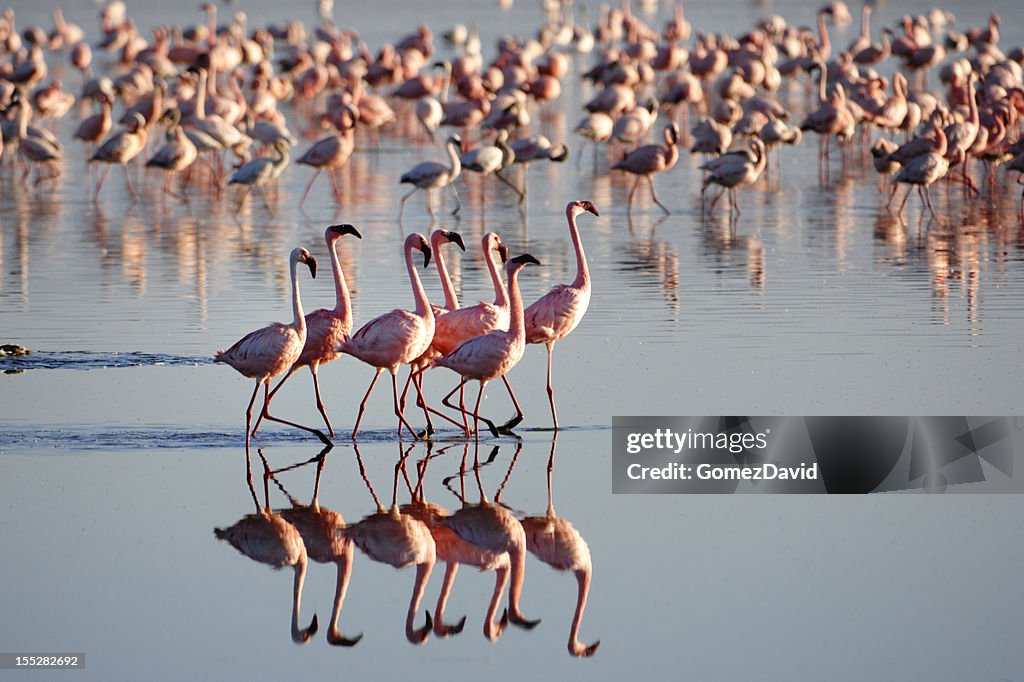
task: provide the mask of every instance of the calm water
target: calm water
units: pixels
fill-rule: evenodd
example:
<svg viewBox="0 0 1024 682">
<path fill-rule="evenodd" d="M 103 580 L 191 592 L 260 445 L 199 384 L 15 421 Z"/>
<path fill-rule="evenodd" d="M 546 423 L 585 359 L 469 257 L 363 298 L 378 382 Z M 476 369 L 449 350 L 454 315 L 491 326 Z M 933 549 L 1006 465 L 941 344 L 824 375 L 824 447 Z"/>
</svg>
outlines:
<svg viewBox="0 0 1024 682">
<path fill-rule="evenodd" d="M 939 222 L 924 220 L 913 196 L 902 224 L 886 214 L 869 160 L 856 158 L 819 183 L 813 138 L 783 153 L 783 167 L 740 196 L 743 213 L 732 231 L 725 217 L 701 217 L 699 160 L 687 157 L 655 183 L 673 214 L 666 218 L 645 198 L 626 216 L 630 180 L 611 173 L 604 154 L 578 157 L 573 129 L 592 90 L 569 77 L 558 105 L 533 112 L 534 130 L 574 146 L 570 162 L 531 167 L 525 211 L 505 187 L 472 177 L 458 184 L 465 207 L 459 220 L 438 211 L 439 224 L 464 234 L 469 252 L 444 251 L 463 302 L 490 298 L 478 239 L 496 229 L 514 253 L 530 252 L 544 263 L 520 277 L 527 301 L 573 276 L 574 261 L 562 211 L 568 200 L 591 199 L 602 214 L 579 219 L 594 279 L 594 300 L 581 326 L 555 348 L 556 395 L 561 423 L 552 482 L 556 508 L 590 543 L 595 576 L 580 638 L 603 643 L 595 659 L 574 661 L 564 651 L 576 593 L 574 578 L 529 558 L 522 609 L 544 623 L 530 633 L 513 627 L 494 645 L 479 633 L 494 576 L 463 567 L 455 584 L 447 616 L 469 616 L 463 634 L 414 648 L 403 639 L 403 623 L 414 572 L 373 563 L 358 552 L 341 622 L 345 634 L 366 634 L 357 648 L 338 651 L 324 642 L 335 582 L 334 566 L 310 564 L 302 601 L 302 621 L 316 611 L 322 631 L 304 648 L 288 638 L 292 577 L 247 560 L 212 534 L 253 511 L 242 449 L 243 410 L 252 385 L 229 368 L 210 364 L 211 353 L 268 321 L 289 318 L 287 253 L 300 244 L 321 260 L 321 277 L 300 279 L 306 310 L 334 304 L 322 233 L 327 224 L 350 221 L 365 237 L 339 243 L 358 324 L 392 308 L 412 305 L 400 249 L 403 235 L 432 228 L 417 194 L 398 223 L 399 175 L 416 162 L 444 155 L 419 138 L 407 111 L 376 153 L 361 148 L 341 175 L 345 201 L 335 206 L 326 178 L 318 179 L 303 212 L 295 208 L 312 171 L 292 164 L 269 199 L 273 213 L 254 197 L 234 216 L 234 202 L 193 186 L 189 206 L 160 196 L 162 177 L 131 172 L 144 200 L 131 206 L 118 170 L 111 171 L 97 205 L 91 204 L 84 149 L 70 141 L 77 113 L 55 126 L 67 143 L 63 179 L 51 190 L 23 191 L 9 167 L 0 174 L 0 342 L 17 342 L 39 353 L 1 367 L 30 370 L 0 378 L 1 575 L 6 578 L 0 649 L 86 652 L 84 679 L 111 679 L 139 669 L 156 679 L 416 675 L 436 680 L 468 669 L 501 679 L 577 672 L 612 680 L 637 670 L 705 679 L 1019 679 L 1024 522 L 1018 497 L 895 498 L 613 497 L 610 493 L 610 422 L 614 414 L 999 414 L 1020 412 L 1024 238 L 1016 210 L 1020 188 L 1002 175 L 991 203 L 934 190 Z M 483 486 L 491 497 L 507 477 L 501 499 L 521 516 L 542 514 L 547 504 L 546 466 L 551 450 L 543 349 L 531 348 L 511 376 L 526 412 L 521 453 L 511 437 L 484 444 Z M 346 439 L 371 370 L 348 357 L 323 369 L 320 383 L 341 444 L 326 456 L 319 501 L 354 522 L 375 509 Z M 388 0 L 360 10 L 360 33 L 373 49 L 425 19 L 436 28 L 478 17 L 486 53 L 500 33 L 531 34 L 541 19 L 533 2 L 502 13 L 493 4 L 462 1 L 433 6 Z M 398 448 L 386 385 L 372 398 L 360 451 L 377 495 L 389 501 Z M 809 25 L 811 4 L 686 3 L 695 27 L 739 33 L 769 11 Z M 444 432 L 427 472 L 427 498 L 453 510 L 460 501 L 441 480 L 457 472 L 464 445 Z M 305 435 L 271 427 L 256 441 L 275 470 L 306 461 L 319 451 Z M 1008 1 L 953 6 L 958 26 L 979 25 L 993 8 L 1003 15 L 1003 47 L 1024 43 L 1024 8 Z M 308 374 L 299 374 L 274 402 L 280 415 L 316 424 Z M 200 21 L 199 13 L 164 14 L 157 2 L 130 6 L 140 26 Z M 277 477 L 289 494 L 308 502 L 316 470 L 306 465 Z M 295 17 L 290 9 L 257 2 L 236 4 L 254 24 Z M 285 108 L 301 152 L 320 132 L 306 116 Z M 20 25 L 50 24 L 46 7 L 15 3 Z M 929 3 L 877 7 L 875 28 Z M 512 411 L 504 391 L 491 389 L 484 410 L 499 417 Z M 419 610 L 433 611 L 444 567 L 437 565 Z M 67 10 L 68 18 L 95 32 L 94 12 L 85 6 Z M 428 398 L 448 392 L 452 374 L 427 377 Z M 289 504 L 280 487 L 270 485 L 272 507 Z M 795 87 L 784 101 L 803 108 L 806 95 Z M 432 269 L 424 277 L 432 298 L 441 294 Z M 856 32 L 856 23 L 834 38 L 844 46 Z M 308 23 L 315 19 L 312 2 L 297 12 Z M 417 443 L 409 457 L 422 460 L 427 446 Z"/>
</svg>

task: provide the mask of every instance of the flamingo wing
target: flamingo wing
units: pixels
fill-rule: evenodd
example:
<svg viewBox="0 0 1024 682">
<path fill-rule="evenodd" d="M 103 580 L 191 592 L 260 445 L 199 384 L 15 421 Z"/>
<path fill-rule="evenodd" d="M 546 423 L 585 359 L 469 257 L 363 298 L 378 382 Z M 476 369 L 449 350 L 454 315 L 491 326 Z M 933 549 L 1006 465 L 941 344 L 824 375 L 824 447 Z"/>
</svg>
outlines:
<svg viewBox="0 0 1024 682">
<path fill-rule="evenodd" d="M 590 291 L 564 285 L 555 287 L 525 310 L 524 315 L 527 343 L 544 343 L 560 339 L 573 330 L 578 324 L 589 304 Z"/>
<path fill-rule="evenodd" d="M 275 376 L 289 368 L 299 356 L 305 339 L 292 326 L 275 323 L 250 333 L 238 341 L 226 351 L 219 351 L 215 357 L 215 362 L 225 362 L 246 376 L 252 378 Z"/>
</svg>

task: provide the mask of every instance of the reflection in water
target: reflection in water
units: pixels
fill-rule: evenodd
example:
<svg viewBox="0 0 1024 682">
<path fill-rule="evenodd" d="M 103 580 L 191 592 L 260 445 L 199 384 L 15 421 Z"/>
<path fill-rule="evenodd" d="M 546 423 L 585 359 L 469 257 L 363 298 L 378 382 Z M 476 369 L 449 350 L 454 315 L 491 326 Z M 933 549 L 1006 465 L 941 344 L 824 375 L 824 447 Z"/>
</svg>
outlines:
<svg viewBox="0 0 1024 682">
<path fill-rule="evenodd" d="M 415 488 L 410 487 L 412 502 L 401 507 L 401 511 L 423 521 L 429 528 L 435 542 L 438 560 L 446 561 L 446 568 L 434 615 L 434 634 L 441 637 L 461 633 L 466 620 L 464 615 L 454 626 L 444 623 L 444 611 L 460 564 L 476 567 L 481 571 L 495 570 L 495 585 L 483 623 L 483 634 L 489 641 L 497 641 L 508 624 L 507 609 L 498 621 L 494 620 L 509 576 L 510 562 L 508 551 L 495 551 L 473 545 L 460 537 L 450 528 L 441 522 L 452 514 L 438 504 L 425 501 L 424 484 L 427 466 L 430 460 L 443 454 L 449 448 L 444 448 L 432 455 L 429 443 L 426 457 L 418 463 L 418 479 Z M 463 445 L 463 461 L 469 446 L 468 442 Z"/>
<path fill-rule="evenodd" d="M 713 259 L 713 265 L 717 272 L 729 271 L 736 265 L 742 266 L 748 275 L 751 287 L 759 291 L 764 290 L 766 278 L 766 258 L 761 238 L 755 235 L 737 234 L 735 226 L 722 216 L 706 216 L 701 235 L 706 248 L 701 253 Z"/>
<path fill-rule="evenodd" d="M 282 517 L 296 528 L 304 541 L 309 558 L 319 563 L 335 563 L 337 570 L 336 587 L 331 618 L 326 637 L 330 645 L 353 646 L 362 638 L 362 634 L 349 639 L 340 632 L 338 622 L 350 579 L 354 552 L 353 543 L 344 535 L 345 521 L 341 514 L 319 504 L 319 494 L 320 482 L 327 454 L 333 448 L 327 445 L 316 458 L 287 469 L 300 467 L 315 462 L 317 466 L 312 500 L 309 505 L 303 504 L 287 493 L 277 477 L 284 469 L 273 472 L 275 482 L 288 497 L 292 506 L 279 512 Z"/>
<path fill-rule="evenodd" d="M 478 504 L 464 503 L 463 507 L 450 516 L 439 520 L 442 525 L 452 530 L 462 539 L 480 548 L 497 553 L 507 552 L 511 563 L 508 616 L 512 624 L 528 629 L 535 627 L 540 621 L 527 619 L 519 609 L 525 575 L 526 543 L 525 531 L 519 521 L 502 505 L 488 500 L 480 481 L 478 451 L 475 451 L 473 470 L 477 481 L 480 500 Z M 460 476 L 465 475 L 465 467 L 461 467 Z M 521 446 L 519 442 L 516 452 L 517 456 Z"/>
<path fill-rule="evenodd" d="M 363 462 L 357 446 L 353 444 L 361 474 L 377 506 L 377 511 L 355 523 L 337 531 L 356 544 L 370 559 L 399 568 L 415 564 L 417 569 L 405 625 L 406 638 L 413 644 L 421 644 L 426 641 L 432 628 L 432 619 L 427 611 L 425 625 L 417 630 L 413 625 L 416 613 L 436 558 L 436 547 L 429 529 L 423 521 L 401 511 L 397 504 L 397 485 L 399 472 L 404 465 L 412 446 L 403 451 L 399 442 L 400 458 L 395 467 L 392 502 L 390 509 L 384 509 L 367 476 Z"/>
<path fill-rule="evenodd" d="M 552 439 L 550 456 L 547 468 L 548 507 L 544 516 L 523 518 L 522 525 L 526 533 L 527 549 L 540 560 L 559 571 L 573 571 L 578 581 L 578 596 L 569 636 L 568 649 L 572 656 L 594 656 L 600 644 L 599 640 L 588 646 L 579 641 L 578 635 L 592 579 L 592 567 L 590 551 L 586 542 L 569 521 L 556 515 L 553 504 L 552 483 L 553 466 L 557 439 L 557 433 Z"/>
<path fill-rule="evenodd" d="M 307 551 L 299 531 L 279 514 L 270 512 L 268 482 L 271 475 L 269 467 L 260 449 L 259 454 L 264 464 L 264 507 L 260 506 L 252 481 L 251 470 L 247 470 L 247 481 L 257 512 L 246 516 L 228 528 L 214 528 L 214 535 L 219 540 L 226 541 L 247 557 L 255 561 L 266 564 L 277 570 L 290 566 L 294 568 L 293 601 L 291 617 L 291 633 L 293 641 L 300 644 L 308 642 L 318 630 L 317 619 L 315 613 L 307 629 L 299 628 L 299 616 L 301 597 L 307 566 Z"/>
</svg>

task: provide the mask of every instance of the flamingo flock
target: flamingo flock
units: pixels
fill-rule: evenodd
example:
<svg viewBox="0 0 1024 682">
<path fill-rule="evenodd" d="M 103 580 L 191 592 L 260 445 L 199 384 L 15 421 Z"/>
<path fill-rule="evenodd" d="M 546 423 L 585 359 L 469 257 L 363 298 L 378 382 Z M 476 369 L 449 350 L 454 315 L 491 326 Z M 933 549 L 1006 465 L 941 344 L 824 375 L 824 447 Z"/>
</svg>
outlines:
<svg viewBox="0 0 1024 682">
<path fill-rule="evenodd" d="M 318 367 L 348 354 L 376 369 L 359 406 L 350 437 L 356 441 L 371 394 L 384 370 L 391 375 L 392 403 L 399 441 L 405 432 L 415 440 L 422 436 L 405 417 L 405 398 L 411 384 L 426 418 L 425 438 L 434 434 L 429 412 L 441 415 L 460 428 L 465 436 L 478 435 L 481 420 L 495 437 L 510 432 L 525 416 L 506 376 L 523 357 L 527 343 L 544 343 L 548 351 L 547 388 L 554 430 L 558 430 L 551 371 L 553 343 L 566 337 L 582 320 L 590 301 L 591 281 L 576 218 L 582 212 L 599 213 L 591 201 L 569 202 L 565 212 L 577 260 L 577 277 L 570 285 L 559 285 L 526 308 L 518 284 L 518 273 L 527 265 L 541 262 L 527 253 L 509 260 L 506 247 L 497 233 L 486 233 L 481 243 L 496 300 L 461 308 L 441 253 L 442 243 L 452 242 L 465 249 L 461 236 L 448 230 L 436 229 L 429 238 L 414 232 L 403 240 L 403 254 L 413 296 L 413 309 L 396 309 L 373 318 L 353 332 L 352 301 L 335 243 L 345 234 L 361 238 L 360 232 L 349 223 L 327 227 L 324 234 L 335 283 L 335 307 L 304 315 L 299 290 L 297 264 L 306 264 L 314 278 L 318 262 L 305 248 L 294 248 L 289 257 L 293 320 L 290 324 L 276 323 L 249 333 L 227 350 L 218 351 L 213 361 L 227 364 L 257 382 L 246 410 L 246 451 L 264 419 L 290 425 L 311 433 L 327 443 L 336 435 L 322 399 Z M 302 367 L 309 367 L 313 380 L 316 407 L 329 433 L 270 415 L 269 404 L 287 380 Z M 421 374 L 430 367 L 446 367 L 463 378 L 441 402 L 459 412 L 450 417 L 427 405 Z M 487 382 L 501 377 L 517 413 L 499 429 L 492 420 L 480 416 L 480 404 Z M 413 258 L 413 251 L 421 251 L 425 268 L 434 253 L 446 301 L 444 306 L 431 304 Z M 463 385 L 473 379 L 481 384 L 474 409 L 470 413 L 461 398 Z M 264 403 L 254 426 L 251 412 L 261 385 L 264 389 Z M 402 366 L 409 366 L 407 382 L 400 398 L 397 377 Z M 498 272 L 495 254 L 506 261 L 507 286 Z M 456 407 L 448 401 L 458 390 L 461 403 Z M 271 379 L 284 375 L 271 391 Z"/>
</svg>

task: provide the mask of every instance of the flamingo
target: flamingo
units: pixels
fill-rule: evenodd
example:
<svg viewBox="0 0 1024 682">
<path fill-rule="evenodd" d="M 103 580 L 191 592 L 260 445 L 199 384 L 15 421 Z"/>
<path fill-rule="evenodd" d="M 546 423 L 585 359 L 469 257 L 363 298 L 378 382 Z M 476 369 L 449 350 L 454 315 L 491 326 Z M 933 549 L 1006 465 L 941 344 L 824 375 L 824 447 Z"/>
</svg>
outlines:
<svg viewBox="0 0 1024 682">
<path fill-rule="evenodd" d="M 98 142 L 109 132 L 112 126 L 111 108 L 112 104 L 112 99 L 103 92 L 97 97 L 101 107 L 100 112 L 83 120 L 73 135 L 74 139 L 78 139 L 88 144 L 94 144 Z"/>
<path fill-rule="evenodd" d="M 553 440 L 547 470 L 548 505 L 544 516 L 523 518 L 521 522 L 526 534 L 526 546 L 529 552 L 556 570 L 574 572 L 578 585 L 577 602 L 569 634 L 568 650 L 574 657 L 588 657 L 595 654 L 600 644 L 599 640 L 590 645 L 585 645 L 579 641 L 578 635 L 592 579 L 592 563 L 590 551 L 587 543 L 569 521 L 556 515 L 553 504 L 552 478 L 556 436 Z"/>
<path fill-rule="evenodd" d="M 427 350 L 433 337 L 435 322 L 434 315 L 412 260 L 412 250 L 416 249 L 424 253 L 424 268 L 429 264 L 431 250 L 424 236 L 418 232 L 408 235 L 404 243 L 405 260 L 416 307 L 414 312 L 397 309 L 373 319 L 338 346 L 337 350 L 351 355 L 377 368 L 375 374 L 362 400 L 351 439 L 356 439 L 367 401 L 382 371 L 388 368 L 392 379 L 395 416 L 399 419 L 398 434 L 401 439 L 401 429 L 404 425 L 415 438 L 416 433 L 405 419 L 398 397 L 396 374 L 400 365 L 409 363 L 419 357 Z"/>
<path fill-rule="evenodd" d="M 337 241 L 344 235 L 352 235 L 361 240 L 361 233 L 349 223 L 327 227 L 324 235 L 331 261 L 335 284 L 336 304 L 334 310 L 318 309 L 305 316 L 306 335 L 302 351 L 282 379 L 270 393 L 271 399 L 292 374 L 304 366 L 308 366 L 312 375 L 317 409 L 322 416 L 331 437 L 335 435 L 324 406 L 319 389 L 318 374 L 319 366 L 337 359 L 340 355 L 336 349 L 339 344 L 348 338 L 353 325 L 353 319 L 349 291 L 336 248 Z M 261 414 L 252 430 L 253 436 L 257 432 L 262 418 Z"/>
<path fill-rule="evenodd" d="M 932 151 L 915 157 L 904 164 L 894 179 L 896 184 L 903 183 L 918 186 L 918 191 L 921 196 L 923 205 L 927 207 L 933 218 L 937 218 L 931 203 L 929 189 L 931 184 L 936 180 L 945 176 L 950 166 L 950 160 L 945 157 L 947 150 L 947 138 L 942 128 L 938 128 L 936 137 Z M 912 188 L 908 188 L 898 212 L 902 216 L 905 205 Z"/>
<path fill-rule="evenodd" d="M 744 150 L 725 154 L 702 165 L 700 168 L 709 172 L 702 185 L 702 196 L 710 184 L 719 184 L 724 190 L 712 201 L 711 211 L 728 188 L 731 203 L 730 214 L 734 208 L 738 216 L 740 211 L 736 196 L 737 187 L 754 184 L 765 167 L 767 160 L 764 143 L 758 138 L 753 138 L 750 144 L 750 151 Z"/>
<path fill-rule="evenodd" d="M 547 390 L 552 414 L 554 430 L 558 427 L 551 377 L 552 357 L 555 342 L 562 339 L 577 327 L 587 310 L 591 295 L 591 280 L 582 243 L 576 223 L 576 217 L 585 211 L 599 217 L 598 209 L 589 201 L 573 201 L 566 206 L 567 221 L 577 260 L 577 272 L 575 280 L 570 285 L 558 285 L 527 308 L 524 312 L 527 344 L 545 343 L 547 350 Z"/>
<path fill-rule="evenodd" d="M 147 133 L 145 127 L 145 120 L 141 114 L 133 113 L 128 123 L 128 127 L 106 139 L 90 158 L 90 162 L 97 161 L 109 164 L 117 163 L 122 166 L 126 183 L 134 202 L 139 198 L 131 184 L 128 172 L 127 165 L 134 158 L 144 149 L 147 139 Z M 103 182 L 109 170 L 109 165 L 100 176 L 95 190 L 93 201 L 97 201 Z"/>
<path fill-rule="evenodd" d="M 547 137 L 542 135 L 534 135 L 513 141 L 510 145 L 514 154 L 514 164 L 523 165 L 523 187 L 520 193 L 520 201 L 525 200 L 527 189 L 527 175 L 529 166 L 533 161 L 542 160 L 560 163 L 565 161 L 569 156 L 569 147 L 563 143 L 554 146 Z"/>
<path fill-rule="evenodd" d="M 507 331 L 496 329 L 463 342 L 451 352 L 433 361 L 431 367 L 448 367 L 462 376 L 463 380 L 443 401 L 450 406 L 447 400 L 470 379 L 479 381 L 480 387 L 473 415 L 476 433 L 479 438 L 479 408 L 483 392 L 488 381 L 505 375 L 521 358 L 525 349 L 526 331 L 523 316 L 523 304 L 518 285 L 518 272 L 528 264 L 541 264 L 532 255 L 526 254 L 507 261 L 506 270 L 509 281 L 509 327 Z M 497 436 L 498 432 L 492 421 L 484 419 L 492 433 Z M 464 406 L 460 406 L 464 421 L 466 413 Z M 508 388 L 514 402 L 515 397 Z"/>
<path fill-rule="evenodd" d="M 677 146 L 679 133 L 676 123 L 670 123 L 665 128 L 664 133 L 665 145 L 657 144 L 645 145 L 636 149 L 612 167 L 616 170 L 622 170 L 637 176 L 628 198 L 628 211 L 631 211 L 633 197 L 639 185 L 641 176 L 646 177 L 651 190 L 653 201 L 667 214 L 672 213 L 658 199 L 655 192 L 652 176 L 657 173 L 669 170 L 675 165 L 679 155 Z"/>
<path fill-rule="evenodd" d="M 315 613 L 307 629 L 299 628 L 299 616 L 302 592 L 308 561 L 306 547 L 298 530 L 278 514 L 272 513 L 268 504 L 262 509 L 257 502 L 255 514 L 247 515 L 229 528 L 214 528 L 214 535 L 219 540 L 227 542 L 244 555 L 258 562 L 270 565 L 275 571 L 291 565 L 294 571 L 292 612 L 291 619 L 291 635 L 294 642 L 301 644 L 308 642 L 319 629 Z M 264 459 L 264 482 L 269 476 L 269 470 Z M 250 476 L 249 485 L 255 501 L 256 497 Z"/>
<path fill-rule="evenodd" d="M 292 293 L 293 320 L 291 324 L 275 323 L 250 333 L 237 342 L 227 350 L 219 350 L 214 357 L 214 362 L 223 362 L 233 367 L 244 376 L 256 379 L 256 384 L 246 411 L 246 452 L 249 446 L 252 409 L 260 385 L 264 386 L 264 401 L 260 417 L 286 424 L 314 433 L 325 443 L 331 442 L 320 431 L 271 416 L 268 411 L 270 401 L 269 380 L 293 366 L 303 350 L 307 332 L 300 299 L 296 264 L 302 262 L 310 268 L 311 276 L 315 278 L 316 261 L 304 248 L 296 248 L 291 251 L 289 265 Z"/>
<path fill-rule="evenodd" d="M 190 167 L 198 157 L 198 151 L 195 145 L 185 133 L 180 124 L 181 113 L 177 108 L 171 108 L 161 117 L 168 122 L 167 136 L 168 140 L 146 163 L 146 167 L 157 167 L 167 171 L 163 190 L 164 194 L 170 194 L 188 203 L 187 197 L 183 194 L 176 194 L 171 189 L 171 182 L 174 174 Z"/>
<path fill-rule="evenodd" d="M 405 626 L 406 636 L 409 642 L 418 645 L 426 641 L 433 626 L 431 616 L 427 611 L 425 625 L 418 630 L 413 627 L 414 618 L 436 559 L 436 546 L 430 531 L 424 522 L 408 514 L 402 513 L 397 504 L 397 475 L 407 456 L 406 451 L 395 466 L 395 493 L 390 509 L 385 509 L 370 486 L 370 490 L 377 505 L 377 511 L 358 522 L 336 530 L 340 536 L 355 543 L 371 560 L 399 568 L 416 564 L 417 570 Z M 369 481 L 357 446 L 354 447 L 361 474 L 369 486 Z"/>
<path fill-rule="evenodd" d="M 289 496 L 292 507 L 280 511 L 280 516 L 293 525 L 300 535 L 306 548 L 308 558 L 319 563 L 335 563 L 337 570 L 336 589 L 330 624 L 326 637 L 331 645 L 351 647 L 360 641 L 362 634 L 349 639 L 340 632 L 338 622 L 352 570 L 354 546 L 341 532 L 345 527 L 344 517 L 338 512 L 320 505 L 318 499 L 319 485 L 328 447 L 314 460 L 318 463 L 313 498 L 308 506 Z"/>
<path fill-rule="evenodd" d="M 266 157 L 258 157 L 241 166 L 229 179 L 229 184 L 239 184 L 245 186 L 236 210 L 240 210 L 242 204 L 249 193 L 254 188 L 260 188 L 262 196 L 262 187 L 272 180 L 281 175 L 289 160 L 289 143 L 283 139 L 279 139 L 274 142 L 273 147 L 278 155 L 277 159 Z M 264 202 L 269 210 L 271 210 L 264 194 Z"/>
<path fill-rule="evenodd" d="M 501 171 L 511 166 L 515 160 L 515 153 L 508 144 L 508 131 L 503 129 L 498 131 L 494 145 L 481 145 L 462 154 L 460 158 L 460 162 L 463 168 L 479 173 L 485 178 L 493 173 L 500 180 L 514 190 L 521 201 L 524 195 L 517 187 L 501 174 Z"/>
<path fill-rule="evenodd" d="M 429 214 L 433 218 L 433 212 L 430 199 L 430 190 L 448 187 L 456 201 L 456 207 L 452 214 L 457 214 L 461 208 L 461 203 L 453 184 L 461 172 L 461 163 L 458 151 L 462 143 L 461 137 L 457 134 L 449 137 L 446 144 L 446 148 L 449 155 L 450 165 L 446 166 L 440 163 L 428 161 L 420 163 L 401 176 L 400 183 L 414 184 L 414 189 L 401 198 L 399 220 L 401 219 L 405 201 L 417 190 L 422 189 L 426 191 L 426 201 Z"/>
<path fill-rule="evenodd" d="M 296 163 L 314 167 L 316 171 L 307 185 L 300 201 L 300 208 L 304 202 L 314 182 L 321 172 L 327 170 L 336 199 L 340 204 L 341 196 L 334 173 L 348 162 L 354 148 L 354 131 L 357 115 L 354 109 L 349 105 L 343 105 L 343 109 L 347 114 L 341 119 L 346 122 L 343 127 L 340 135 L 332 134 L 319 140 L 298 159 Z"/>
</svg>

